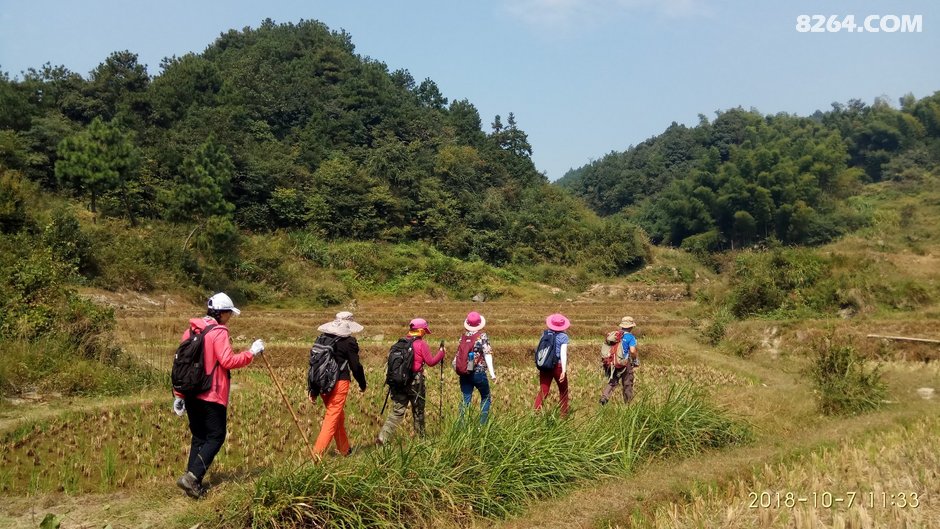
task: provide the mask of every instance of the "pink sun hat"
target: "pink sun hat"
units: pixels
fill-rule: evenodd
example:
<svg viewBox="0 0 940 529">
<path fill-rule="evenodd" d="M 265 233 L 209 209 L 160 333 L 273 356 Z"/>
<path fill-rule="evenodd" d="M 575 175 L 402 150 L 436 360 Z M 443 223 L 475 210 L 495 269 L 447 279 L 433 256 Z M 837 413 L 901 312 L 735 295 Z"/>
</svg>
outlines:
<svg viewBox="0 0 940 529">
<path fill-rule="evenodd" d="M 546 318 L 546 324 L 549 329 L 555 331 L 564 331 L 570 327 L 570 322 L 568 318 L 561 314 L 557 313 L 551 315 Z"/>
<path fill-rule="evenodd" d="M 411 332 L 420 329 L 424 329 L 426 332 L 426 334 L 432 334 L 429 328 L 428 323 L 425 319 L 421 318 L 415 318 L 410 321 L 409 325 Z"/>
<path fill-rule="evenodd" d="M 468 313 L 468 314 L 465 320 L 464 325 L 465 329 L 469 332 L 476 332 L 484 328 L 486 324 L 486 320 L 482 315 L 475 311 Z"/>
</svg>

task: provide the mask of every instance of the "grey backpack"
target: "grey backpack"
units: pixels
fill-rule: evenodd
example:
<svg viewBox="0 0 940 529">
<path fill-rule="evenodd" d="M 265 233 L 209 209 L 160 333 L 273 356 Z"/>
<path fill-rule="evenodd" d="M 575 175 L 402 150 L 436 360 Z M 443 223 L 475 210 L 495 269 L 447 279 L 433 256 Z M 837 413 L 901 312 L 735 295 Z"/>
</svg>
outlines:
<svg viewBox="0 0 940 529">
<path fill-rule="evenodd" d="M 341 366 L 335 358 L 335 345 L 339 338 L 323 334 L 319 336 L 311 348 L 310 353 L 308 376 L 308 393 L 313 397 L 320 395 L 325 395 L 332 391 L 336 384 L 340 373 L 348 365 L 345 360 Z"/>
</svg>

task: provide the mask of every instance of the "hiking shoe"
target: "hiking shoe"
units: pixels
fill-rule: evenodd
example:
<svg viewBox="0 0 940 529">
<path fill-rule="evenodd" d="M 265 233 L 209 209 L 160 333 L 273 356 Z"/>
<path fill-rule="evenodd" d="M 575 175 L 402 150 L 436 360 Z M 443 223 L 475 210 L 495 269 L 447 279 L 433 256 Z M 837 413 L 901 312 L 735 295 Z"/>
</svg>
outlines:
<svg viewBox="0 0 940 529">
<path fill-rule="evenodd" d="M 608 401 L 608 399 L 601 397 L 603 398 L 600 398 L 599 403 L 603 406 L 604 404 L 605 406 Z"/>
<path fill-rule="evenodd" d="M 200 482 L 192 472 L 187 472 L 177 480 L 177 484 L 188 496 L 194 499 L 199 499 L 204 495 L 205 491 Z"/>
</svg>

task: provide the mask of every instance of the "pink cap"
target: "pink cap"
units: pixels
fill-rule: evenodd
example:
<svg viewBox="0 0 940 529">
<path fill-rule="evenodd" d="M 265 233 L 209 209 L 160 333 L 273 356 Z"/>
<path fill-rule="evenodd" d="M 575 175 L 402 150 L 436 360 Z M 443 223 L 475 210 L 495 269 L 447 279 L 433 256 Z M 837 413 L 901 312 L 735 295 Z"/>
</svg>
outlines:
<svg viewBox="0 0 940 529">
<path fill-rule="evenodd" d="M 409 326 L 412 331 L 420 329 L 424 329 L 427 334 L 431 334 L 428 324 L 426 320 L 422 318 L 415 318 L 410 321 Z"/>
</svg>

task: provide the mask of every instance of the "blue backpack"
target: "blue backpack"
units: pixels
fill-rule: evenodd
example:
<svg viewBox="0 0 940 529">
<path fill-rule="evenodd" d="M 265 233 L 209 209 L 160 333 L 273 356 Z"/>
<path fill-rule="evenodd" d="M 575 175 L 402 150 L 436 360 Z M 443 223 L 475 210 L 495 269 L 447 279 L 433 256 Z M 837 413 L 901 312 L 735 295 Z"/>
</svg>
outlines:
<svg viewBox="0 0 940 529">
<path fill-rule="evenodd" d="M 544 330 L 534 354 L 535 364 L 538 369 L 548 371 L 552 370 L 556 367 L 558 360 L 558 356 L 556 352 L 556 339 L 557 333 L 551 330 Z"/>
</svg>

